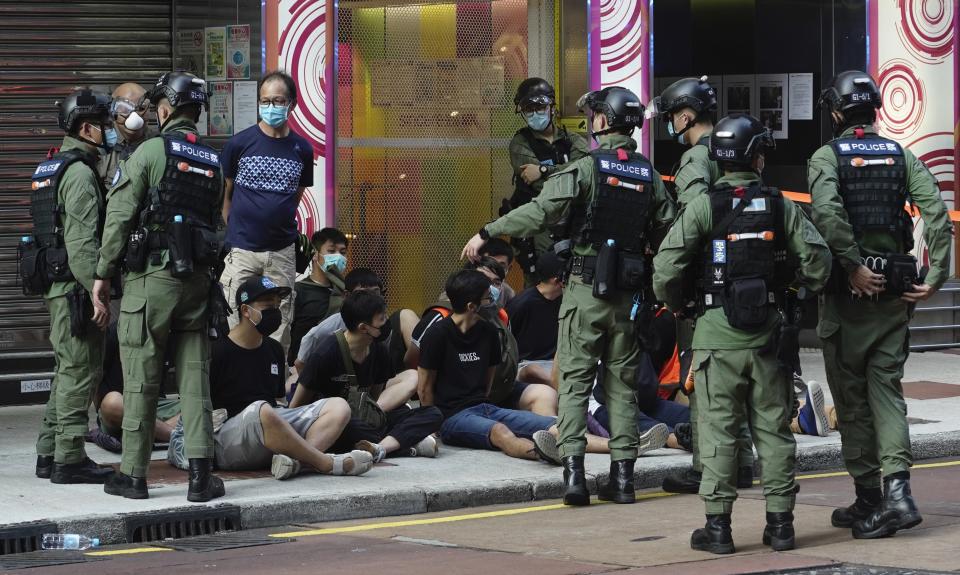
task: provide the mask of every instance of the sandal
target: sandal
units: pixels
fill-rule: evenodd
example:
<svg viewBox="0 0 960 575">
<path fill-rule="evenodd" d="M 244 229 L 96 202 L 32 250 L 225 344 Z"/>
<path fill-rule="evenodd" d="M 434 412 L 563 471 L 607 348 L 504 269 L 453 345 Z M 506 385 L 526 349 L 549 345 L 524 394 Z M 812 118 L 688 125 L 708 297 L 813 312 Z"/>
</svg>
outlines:
<svg viewBox="0 0 960 575">
<path fill-rule="evenodd" d="M 361 475 L 369 471 L 373 466 L 373 458 L 368 451 L 354 450 L 346 454 L 331 455 L 334 463 L 329 475 L 342 476 L 346 475 L 355 476 Z M 348 458 L 353 461 L 353 468 L 349 471 L 345 471 L 344 465 Z"/>
</svg>

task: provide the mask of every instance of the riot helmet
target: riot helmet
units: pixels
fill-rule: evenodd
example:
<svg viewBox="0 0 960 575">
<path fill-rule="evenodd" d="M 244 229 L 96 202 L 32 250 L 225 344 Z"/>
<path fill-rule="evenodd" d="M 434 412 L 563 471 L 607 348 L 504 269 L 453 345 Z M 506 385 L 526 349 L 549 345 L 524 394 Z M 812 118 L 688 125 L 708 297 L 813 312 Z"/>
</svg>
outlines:
<svg viewBox="0 0 960 575">
<path fill-rule="evenodd" d="M 709 148 L 710 158 L 722 164 L 733 164 L 739 167 L 751 167 L 756 156 L 763 154 L 766 150 L 775 148 L 775 141 L 771 131 L 767 128 L 757 119 L 751 115 L 738 113 L 727 116 L 718 121 L 711 135 Z"/>
<path fill-rule="evenodd" d="M 705 116 L 716 110 L 717 106 L 716 90 L 708 83 L 706 75 L 699 78 L 684 78 L 675 82 L 666 88 L 661 95 L 653 99 L 647 108 L 645 117 L 651 118 L 659 115 L 666 124 L 669 135 L 676 138 L 680 143 L 684 143 L 683 135 Z M 685 108 L 691 108 L 696 115 L 692 121 L 678 131 L 673 126 L 673 114 Z"/>
<path fill-rule="evenodd" d="M 514 97 L 515 111 L 519 113 L 555 104 L 556 98 L 554 88 L 544 79 L 537 77 L 533 77 L 525 79 L 521 82 Z"/>
<path fill-rule="evenodd" d="M 613 86 L 597 91 L 593 91 L 583 95 L 577 102 L 578 109 L 586 113 L 602 113 L 606 115 L 608 128 L 599 132 L 593 132 L 593 136 L 603 135 L 617 130 L 621 130 L 628 135 L 636 128 L 642 126 L 645 108 L 638 97 L 631 90 L 618 86 Z"/>
<path fill-rule="evenodd" d="M 865 72 L 854 70 L 850 70 L 839 73 L 833 80 L 830 86 L 824 89 L 817 104 L 827 110 L 835 133 L 839 134 L 846 126 L 856 123 L 869 123 L 856 120 L 869 119 L 871 124 L 875 117 L 875 110 L 880 109 L 882 105 L 882 97 L 879 89 L 873 78 Z M 840 112 L 844 118 L 843 123 L 837 123 L 832 112 Z"/>
<path fill-rule="evenodd" d="M 67 133 L 73 132 L 81 120 L 101 126 L 110 125 L 113 121 L 113 115 L 111 111 L 111 97 L 105 93 L 86 88 L 82 88 L 73 92 L 64 99 L 56 103 L 58 110 L 58 126 Z"/>
</svg>

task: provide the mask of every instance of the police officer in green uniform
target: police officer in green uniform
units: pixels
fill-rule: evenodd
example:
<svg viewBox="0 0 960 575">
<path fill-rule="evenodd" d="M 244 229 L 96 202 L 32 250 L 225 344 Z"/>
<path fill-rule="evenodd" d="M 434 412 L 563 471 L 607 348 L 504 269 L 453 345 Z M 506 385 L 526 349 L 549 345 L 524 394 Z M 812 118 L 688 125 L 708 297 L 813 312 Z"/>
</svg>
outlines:
<svg viewBox="0 0 960 575">
<path fill-rule="evenodd" d="M 20 248 L 20 265 L 25 294 L 43 295 L 47 302 L 50 318 L 50 339 L 55 354 L 56 372 L 42 421 L 37 447 L 36 476 L 60 484 L 83 483 L 105 483 L 113 470 L 100 468 L 85 454 L 84 437 L 88 430 L 88 409 L 102 373 L 106 321 L 96 326 L 91 323 L 93 311 L 90 300 L 102 222 L 103 188 L 96 170 L 99 150 L 109 148 L 117 139 L 113 131 L 109 95 L 81 88 L 59 103 L 58 125 L 67 133 L 59 150 L 38 166 L 32 177 L 31 213 L 34 225 L 33 236 L 23 238 Z"/>
<path fill-rule="evenodd" d="M 709 155 L 710 134 L 713 130 L 713 119 L 717 106 L 716 91 L 709 83 L 706 75 L 699 78 L 683 78 L 668 86 L 659 97 L 654 99 L 647 111 L 647 116 L 659 115 L 666 125 L 668 133 L 688 149 L 683 153 L 674 175 L 674 183 L 678 202 L 681 208 L 708 190 L 721 177 L 718 165 Z M 677 476 L 667 476 L 662 485 L 664 491 L 675 493 L 698 493 L 702 474 L 702 465 L 698 448 L 697 397 L 694 393 L 689 395 L 691 419 L 693 454 L 692 468 Z M 753 472 L 753 452 L 748 423 L 744 421 L 737 442 L 738 471 L 737 488 L 748 488 L 752 486 Z M 678 347 L 686 354 L 690 353 L 693 334 L 692 313 L 687 313 L 692 317 L 684 317 L 678 321 Z"/>
<path fill-rule="evenodd" d="M 585 139 L 578 134 L 568 132 L 564 127 L 557 125 L 556 100 L 554 88 L 544 79 L 535 77 L 524 80 L 518 87 L 514 100 L 516 113 L 522 116 L 527 125 L 516 132 L 509 145 L 510 160 L 513 170 L 514 192 L 509 200 L 504 200 L 500 215 L 529 202 L 541 192 L 546 179 L 569 162 L 589 155 L 589 146 Z M 543 231 L 531 238 L 511 238 L 518 262 L 524 273 L 525 283 L 528 287 L 538 282 L 534 264 L 540 254 L 551 249 L 553 242 L 549 231 Z"/>
<path fill-rule="evenodd" d="M 638 439 L 635 379 L 640 353 L 634 321 L 648 299 L 644 297 L 650 278 L 647 250 L 655 250 L 675 215 L 675 207 L 657 172 L 636 149 L 636 143 L 629 135 L 642 124 L 644 108 L 634 93 L 622 87 L 611 87 L 582 96 L 579 107 L 588 113 L 592 134 L 600 146 L 588 156 L 571 163 L 545 181 L 543 191 L 532 201 L 487 225 L 467 243 L 462 254 L 474 260 L 487 238 L 497 235 L 529 236 L 564 221 L 571 244 L 570 275 L 561 309 L 558 349 L 559 394 L 559 446 L 564 470 L 565 504 L 584 505 L 590 503 L 584 472 L 586 409 L 601 359 L 604 389 L 610 416 L 611 465 L 609 482 L 599 490 L 600 499 L 624 503 L 634 503 L 634 463 L 637 456 Z"/>
<path fill-rule="evenodd" d="M 833 276 L 821 300 L 818 334 L 822 340 L 827 379 L 838 415 L 844 462 L 855 483 L 856 499 L 851 506 L 833 511 L 832 525 L 851 529 L 855 538 L 880 538 L 919 524 L 922 519 L 912 498 L 909 479 L 912 456 L 901 379 L 908 354 L 908 325 L 915 304 L 932 296 L 948 278 L 952 229 L 934 177 L 919 159 L 897 143 L 878 135 L 873 126 L 882 98 L 872 77 L 857 70 L 839 74 L 822 94 L 820 102 L 829 113 L 836 138 L 816 151 L 807 166 L 814 222 L 825 238 L 835 258 Z M 925 279 L 918 276 L 915 259 L 907 253 L 913 248 L 912 221 L 903 207 L 907 200 L 921 212 L 929 254 L 929 269 Z"/>
<path fill-rule="evenodd" d="M 148 498 L 146 476 L 152 448 L 157 402 L 167 345 L 174 345 L 173 356 L 182 409 L 186 455 L 190 460 L 188 501 L 206 501 L 224 495 L 223 481 L 211 474 L 211 459 L 214 454 L 208 375 L 210 348 L 208 338 L 208 296 L 221 290 L 211 287 L 211 267 L 218 264 L 219 246 L 216 238 L 222 195 L 222 180 L 217 152 L 199 143 L 195 123 L 208 98 L 204 81 L 188 73 L 177 72 L 164 74 L 146 97 L 155 106 L 161 134 L 144 143 L 121 166 L 116 185 L 110 191 L 94 296 L 98 315 L 107 313 L 109 281 L 123 256 L 124 288 L 118 330 L 124 374 L 123 450 L 120 471 L 105 486 L 106 493 L 136 499 Z"/>
<path fill-rule="evenodd" d="M 707 192 L 692 200 L 683 210 L 654 258 L 654 292 L 673 311 L 687 304 L 682 294 L 686 274 L 697 274 L 699 316 L 693 340 L 693 369 L 700 430 L 698 441 L 704 470 L 699 492 L 705 502 L 707 523 L 691 535 L 691 548 L 716 553 L 735 552 L 731 531 L 731 509 L 737 496 L 735 442 L 745 419 L 749 422 L 762 465 L 762 478 L 767 514 L 763 542 L 778 551 L 794 548 L 793 510 L 795 501 L 795 441 L 789 429 L 788 398 L 791 393 L 791 379 L 779 364 L 774 349 L 781 316 L 776 306 L 787 286 L 796 282 L 815 292 L 824 286 L 830 271 L 830 253 L 823 239 L 801 210 L 774 188 L 762 187 L 759 175 L 764 165 L 764 151 L 775 144 L 770 133 L 756 118 L 736 113 L 717 122 L 710 141 L 710 156 L 719 163 L 725 174 Z M 791 255 L 799 261 L 799 269 L 786 263 Z"/>
</svg>

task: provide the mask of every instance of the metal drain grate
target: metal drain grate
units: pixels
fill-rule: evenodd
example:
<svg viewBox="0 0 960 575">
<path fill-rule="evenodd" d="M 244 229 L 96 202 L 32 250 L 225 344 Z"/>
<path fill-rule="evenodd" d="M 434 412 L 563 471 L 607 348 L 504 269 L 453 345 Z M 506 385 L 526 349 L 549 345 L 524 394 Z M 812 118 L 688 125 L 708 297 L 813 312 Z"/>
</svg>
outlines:
<svg viewBox="0 0 960 575">
<path fill-rule="evenodd" d="M 85 556 L 82 552 L 73 551 L 36 551 L 25 553 L 20 553 L 0 556 L 0 571 L 21 569 L 98 561 L 102 559 Z"/>
<path fill-rule="evenodd" d="M 291 542 L 295 540 L 291 538 L 275 538 L 260 534 L 236 533 L 219 533 L 212 535 L 178 540 L 167 542 L 153 542 L 151 546 L 168 548 L 180 551 L 201 552 L 207 552 Z"/>
<path fill-rule="evenodd" d="M 35 521 L 33 522 L 7 525 L 0 528 L 0 556 L 30 552 L 39 550 L 43 533 L 57 533 L 59 530 L 56 524 L 48 521 Z"/>
<path fill-rule="evenodd" d="M 215 507 L 190 507 L 161 511 L 129 514 L 123 517 L 127 542 L 149 542 L 185 538 L 224 532 L 237 531 L 241 530 L 241 521 L 240 508 L 233 505 L 223 505 Z"/>
<path fill-rule="evenodd" d="M 773 575 L 876 575 L 880 574 L 887 575 L 951 575 L 950 572 L 934 571 L 889 567 L 874 566 L 857 564 L 844 563 L 830 565 L 806 567 L 793 569 L 770 571 L 763 572 Z"/>
</svg>

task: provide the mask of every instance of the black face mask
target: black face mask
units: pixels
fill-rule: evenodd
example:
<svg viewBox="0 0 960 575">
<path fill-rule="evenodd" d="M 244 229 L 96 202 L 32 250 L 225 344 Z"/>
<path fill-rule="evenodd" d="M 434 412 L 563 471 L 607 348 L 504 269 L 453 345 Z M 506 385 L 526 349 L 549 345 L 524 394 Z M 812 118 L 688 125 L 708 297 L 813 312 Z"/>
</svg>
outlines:
<svg viewBox="0 0 960 575">
<path fill-rule="evenodd" d="M 495 303 L 491 303 L 489 304 L 484 304 L 479 307 L 478 312 L 480 316 L 488 321 L 494 322 L 495 321 L 499 321 L 499 306 Z"/>
<path fill-rule="evenodd" d="M 262 336 L 268 336 L 276 331 L 280 326 L 282 322 L 282 312 L 277 308 L 267 308 L 269 309 L 257 310 L 261 316 L 259 322 L 255 324 L 255 328 Z M 251 307 L 250 309 L 256 309 Z"/>
<path fill-rule="evenodd" d="M 390 337 L 392 333 L 392 326 L 388 319 L 379 329 L 379 335 L 374 338 L 375 343 L 382 343 L 387 341 Z"/>
</svg>

